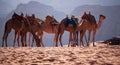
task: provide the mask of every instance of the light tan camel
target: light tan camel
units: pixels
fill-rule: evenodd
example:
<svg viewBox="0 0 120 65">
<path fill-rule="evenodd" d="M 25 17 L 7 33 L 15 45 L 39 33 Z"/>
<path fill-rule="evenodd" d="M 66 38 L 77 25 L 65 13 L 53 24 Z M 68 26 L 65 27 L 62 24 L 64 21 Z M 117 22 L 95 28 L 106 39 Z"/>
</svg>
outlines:
<svg viewBox="0 0 120 65">
<path fill-rule="evenodd" d="M 37 23 L 38 21 L 41 26 L 41 30 L 47 32 L 49 34 L 55 34 L 54 39 L 54 46 L 57 46 L 58 35 L 59 29 L 59 24 L 56 19 L 52 16 L 48 16 L 50 15 L 46 16 L 46 18 L 44 22 L 42 19 L 36 18 L 36 21 L 33 21 L 30 22 L 36 22 L 37 20 Z M 43 32 L 42 34 L 38 32 L 38 36 L 40 36 L 40 42 L 43 43 L 42 40 Z M 30 43 L 30 39 L 31 35 L 29 35 L 29 41 Z M 34 39 L 33 38 L 32 45 L 33 46 Z M 33 15 L 33 17 L 34 17 L 34 16 Z M 30 20 L 31 20 L 31 19 L 30 18 Z"/>
<path fill-rule="evenodd" d="M 60 35 L 59 39 L 61 46 L 62 44 L 62 36 L 65 30 L 70 32 L 70 34 L 68 46 L 69 47 L 70 43 L 72 47 L 73 46 L 79 45 L 75 42 L 77 41 L 76 36 L 76 32 L 77 34 L 76 29 L 72 24 L 68 24 L 67 28 L 64 23 L 67 21 L 68 17 L 67 15 L 66 18 L 64 18 L 61 22 L 59 26 L 60 27 L 59 30 L 59 37 Z M 75 23 L 77 24 L 78 23 L 78 19 L 76 17 L 75 19 Z M 73 37 L 72 38 L 72 36 L 73 36 Z"/>
<path fill-rule="evenodd" d="M 100 15 L 99 19 L 98 24 L 97 24 L 94 16 L 89 13 L 89 14 L 84 13 L 84 15 L 80 18 L 82 18 L 81 22 L 83 23 L 79 23 L 78 28 L 78 30 L 80 26 L 80 29 L 83 24 L 82 30 L 81 28 L 80 33 L 80 41 L 82 44 L 83 46 L 83 37 L 87 29 L 88 31 L 88 39 L 87 46 L 89 46 L 90 36 L 90 35 L 93 30 L 93 37 L 92 42 L 93 40 L 93 46 L 95 46 L 94 42 L 95 38 L 95 36 L 97 29 L 99 29 L 100 28 L 103 21 L 106 17 L 104 15 Z"/>
<path fill-rule="evenodd" d="M 48 33 L 49 34 L 55 34 L 54 39 L 53 45 L 55 46 L 59 46 L 57 44 L 58 40 L 59 26 L 59 22 L 57 22 L 57 20 L 53 17 L 48 15 L 48 17 L 47 15 L 45 21 L 41 23 L 41 30 Z M 41 38 L 42 40 L 42 37 Z M 62 45 L 61 44 L 61 46 L 62 46 Z"/>
</svg>

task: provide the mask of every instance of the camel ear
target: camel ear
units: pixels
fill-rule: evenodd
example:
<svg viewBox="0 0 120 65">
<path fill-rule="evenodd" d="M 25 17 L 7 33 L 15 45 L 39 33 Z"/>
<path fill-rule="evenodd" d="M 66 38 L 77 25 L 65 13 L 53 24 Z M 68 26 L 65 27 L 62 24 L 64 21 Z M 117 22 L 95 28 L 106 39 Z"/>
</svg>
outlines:
<svg viewBox="0 0 120 65">
<path fill-rule="evenodd" d="M 14 13 L 15 14 L 16 14 L 15 10 Z"/>
<path fill-rule="evenodd" d="M 24 16 L 27 17 L 27 14 Z"/>
<path fill-rule="evenodd" d="M 86 12 L 83 13 L 86 14 Z"/>
<path fill-rule="evenodd" d="M 32 17 L 35 18 L 35 15 L 33 14 L 32 13 Z"/>
<path fill-rule="evenodd" d="M 52 15 L 52 18 L 54 18 L 54 15 Z"/>
<path fill-rule="evenodd" d="M 24 15 L 21 11 L 21 16 L 25 16 Z"/>
</svg>

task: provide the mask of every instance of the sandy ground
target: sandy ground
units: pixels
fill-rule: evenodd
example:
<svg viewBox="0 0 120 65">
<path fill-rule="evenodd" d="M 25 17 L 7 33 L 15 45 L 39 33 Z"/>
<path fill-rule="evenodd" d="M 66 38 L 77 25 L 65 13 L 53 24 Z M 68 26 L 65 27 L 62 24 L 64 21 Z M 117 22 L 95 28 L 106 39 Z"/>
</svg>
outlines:
<svg viewBox="0 0 120 65">
<path fill-rule="evenodd" d="M 87 47 L 66 47 L 68 46 L 60 47 L 47 47 L 43 48 L 37 47 L 13 47 L 15 48 L 11 47 L 0 47 L 0 65 L 120 65 L 120 45 L 110 46 L 105 45 L 105 44 L 97 43 L 96 45 L 98 46 L 94 47 L 91 47 L 93 46 Z"/>
</svg>

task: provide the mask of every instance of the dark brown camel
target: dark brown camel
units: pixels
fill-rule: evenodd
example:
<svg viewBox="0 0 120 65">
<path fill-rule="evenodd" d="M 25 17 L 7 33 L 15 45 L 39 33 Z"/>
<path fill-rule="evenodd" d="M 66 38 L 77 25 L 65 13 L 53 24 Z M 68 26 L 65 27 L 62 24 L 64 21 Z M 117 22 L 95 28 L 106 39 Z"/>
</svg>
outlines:
<svg viewBox="0 0 120 65">
<path fill-rule="evenodd" d="M 14 29 L 16 34 L 18 33 L 18 35 L 20 35 L 20 31 L 21 31 L 24 25 L 23 22 L 22 18 L 18 16 L 16 19 L 15 17 L 13 16 L 17 14 L 15 13 L 14 13 L 11 19 L 8 20 L 5 24 L 5 28 L 2 41 L 2 48 L 4 45 L 4 41 L 6 45 L 7 48 L 7 38 L 9 34 L 11 31 L 11 29 Z M 19 44 L 18 45 L 19 47 Z"/>
</svg>

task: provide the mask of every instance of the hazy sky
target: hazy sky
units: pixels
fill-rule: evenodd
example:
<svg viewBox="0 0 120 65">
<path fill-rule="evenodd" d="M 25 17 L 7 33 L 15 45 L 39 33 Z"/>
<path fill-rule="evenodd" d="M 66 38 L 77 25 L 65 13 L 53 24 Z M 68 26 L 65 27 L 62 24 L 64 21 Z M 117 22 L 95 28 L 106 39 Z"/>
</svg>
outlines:
<svg viewBox="0 0 120 65">
<path fill-rule="evenodd" d="M 11 5 L 13 7 L 10 9 L 15 9 L 18 4 L 23 3 L 28 3 L 30 1 L 37 1 L 44 4 L 53 6 L 56 10 L 62 11 L 66 13 L 70 13 L 74 8 L 80 5 L 90 5 L 88 4 L 93 5 L 98 5 L 107 6 L 116 5 L 120 5 L 120 0 L 1 0 Z"/>
</svg>

